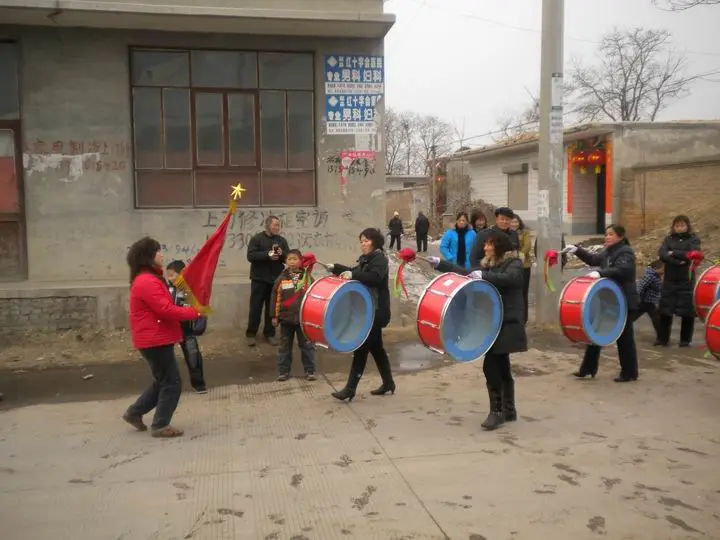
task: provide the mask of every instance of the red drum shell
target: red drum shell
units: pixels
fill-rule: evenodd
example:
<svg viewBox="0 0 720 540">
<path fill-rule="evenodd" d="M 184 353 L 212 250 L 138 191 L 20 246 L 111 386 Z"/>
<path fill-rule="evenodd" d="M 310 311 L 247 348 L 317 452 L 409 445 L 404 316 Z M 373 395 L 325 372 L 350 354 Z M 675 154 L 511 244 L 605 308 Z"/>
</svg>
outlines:
<svg viewBox="0 0 720 540">
<path fill-rule="evenodd" d="M 416 318 L 416 326 L 419 339 L 429 349 L 442 354 L 446 352 L 443 346 L 441 332 L 442 318 L 446 304 L 450 301 L 449 295 L 472 279 L 468 277 L 450 272 L 439 275 L 429 283 L 418 302 Z"/>
<path fill-rule="evenodd" d="M 720 360 L 720 301 L 717 301 L 708 311 L 705 323 L 705 339 L 708 350 L 716 359 Z"/>
<path fill-rule="evenodd" d="M 306 291 L 301 305 L 300 312 L 301 327 L 307 339 L 312 342 L 325 348 L 329 348 L 324 332 L 323 324 L 327 307 L 327 302 L 315 297 L 328 298 L 347 281 L 335 276 L 326 276 L 315 281 L 310 285 Z"/>
<path fill-rule="evenodd" d="M 621 334 L 627 319 L 627 302 L 623 292 L 615 282 L 606 278 L 592 278 L 584 276 L 571 279 L 566 285 L 561 293 L 559 304 L 559 318 L 561 327 L 564 334 L 571 342 L 607 346 L 615 342 Z M 594 318 L 590 310 L 596 297 L 602 302 L 602 293 L 608 293 L 605 298 L 612 298 L 613 307 L 616 311 L 614 318 L 601 303 Z M 601 328 L 597 329 L 593 327 L 593 322 L 600 320 L 610 324 L 603 324 Z"/>
<path fill-rule="evenodd" d="M 720 299 L 720 265 L 716 265 L 704 271 L 698 278 L 694 288 L 693 297 L 695 307 L 698 317 L 705 320 L 711 307 Z"/>
</svg>

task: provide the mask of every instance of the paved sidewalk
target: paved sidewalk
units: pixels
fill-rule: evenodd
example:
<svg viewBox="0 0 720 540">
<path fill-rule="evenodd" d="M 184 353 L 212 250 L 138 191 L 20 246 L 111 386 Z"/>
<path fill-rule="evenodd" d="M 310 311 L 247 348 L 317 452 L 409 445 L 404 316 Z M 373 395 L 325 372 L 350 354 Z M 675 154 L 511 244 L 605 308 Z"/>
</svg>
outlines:
<svg viewBox="0 0 720 540">
<path fill-rule="evenodd" d="M 164 442 L 133 431 L 118 418 L 132 399 L 30 406 L 0 413 L 0 539 L 5 540 L 346 539 L 579 540 L 592 538 L 665 540 L 720 537 L 720 437 L 718 423 L 720 377 L 717 362 L 669 355 L 652 359 L 636 384 L 614 384 L 616 360 L 605 360 L 598 380 L 577 382 L 569 376 L 579 355 L 533 350 L 516 358 L 519 421 L 490 434 L 479 429 L 488 408 L 480 364 L 462 365 L 397 376 L 398 395 L 379 398 L 367 394 L 379 381 L 374 373 L 363 379 L 357 399 L 349 405 L 333 401 L 328 392 L 342 385 L 343 376 L 333 374 L 312 384 L 301 380 L 213 388 L 208 396 L 183 395 L 175 423 L 186 430 L 185 438 Z"/>
</svg>

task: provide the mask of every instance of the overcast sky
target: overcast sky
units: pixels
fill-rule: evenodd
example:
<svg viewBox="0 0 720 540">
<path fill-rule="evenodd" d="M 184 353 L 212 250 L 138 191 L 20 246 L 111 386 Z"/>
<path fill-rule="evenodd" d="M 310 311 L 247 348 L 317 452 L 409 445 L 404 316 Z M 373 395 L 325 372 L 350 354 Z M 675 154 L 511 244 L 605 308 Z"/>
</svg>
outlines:
<svg viewBox="0 0 720 540">
<path fill-rule="evenodd" d="M 493 130 L 502 111 L 513 112 L 529 102 L 526 88 L 534 92 L 539 88 L 541 11 L 542 0 L 386 0 L 385 11 L 396 14 L 397 21 L 385 40 L 387 105 L 396 109 L 437 115 L 460 126 L 465 123 L 465 138 Z M 720 6 L 700 7 L 684 12 L 670 13 L 656 9 L 649 0 L 565 0 L 565 65 L 574 56 L 592 58 L 600 36 L 615 26 L 624 27 L 663 28 L 672 32 L 676 48 L 686 54 L 689 64 L 688 73 L 704 73 L 720 69 Z M 720 73 L 708 81 L 697 81 L 691 95 L 674 104 L 660 115 L 659 120 L 682 119 L 720 119 Z M 474 144 L 488 142 L 486 138 L 469 141 Z"/>
</svg>

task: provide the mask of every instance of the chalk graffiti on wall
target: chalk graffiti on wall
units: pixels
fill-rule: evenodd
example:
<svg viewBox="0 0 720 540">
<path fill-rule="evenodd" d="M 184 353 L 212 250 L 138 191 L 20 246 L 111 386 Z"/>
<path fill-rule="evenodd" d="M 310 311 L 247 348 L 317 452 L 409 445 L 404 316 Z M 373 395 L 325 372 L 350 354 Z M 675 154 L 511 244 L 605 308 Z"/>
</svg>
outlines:
<svg viewBox="0 0 720 540">
<path fill-rule="evenodd" d="M 188 264 L 198 252 L 202 246 L 202 244 L 198 245 L 194 244 L 182 244 L 178 243 L 174 244 L 161 243 L 161 250 L 164 256 L 166 264 L 174 260 L 180 260 Z M 227 266 L 226 262 L 221 258 L 219 261 L 218 266 L 222 268 Z M 130 250 L 130 245 L 126 245 L 126 251 Z"/>
<path fill-rule="evenodd" d="M 335 174 L 341 174 L 346 173 L 346 176 L 353 177 L 365 178 L 376 174 L 376 156 L 375 152 L 369 151 L 342 151 L 335 155 L 326 158 L 327 168 L 328 173 Z"/>
<path fill-rule="evenodd" d="M 86 173 L 114 173 L 128 170 L 131 166 L 128 162 L 130 155 L 129 145 L 125 142 L 115 142 L 104 140 L 45 140 L 38 138 L 25 144 L 26 151 L 23 155 L 23 167 L 29 173 L 42 173 L 51 169 L 57 176 L 57 180 L 63 182 L 74 182 Z"/>
</svg>

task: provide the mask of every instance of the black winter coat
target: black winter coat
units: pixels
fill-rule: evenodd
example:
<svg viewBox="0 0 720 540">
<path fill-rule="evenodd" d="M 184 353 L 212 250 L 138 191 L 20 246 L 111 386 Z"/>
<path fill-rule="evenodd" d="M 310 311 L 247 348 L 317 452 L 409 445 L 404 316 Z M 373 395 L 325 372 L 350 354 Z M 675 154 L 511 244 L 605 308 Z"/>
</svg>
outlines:
<svg viewBox="0 0 720 540">
<path fill-rule="evenodd" d="M 665 264 L 665 270 L 659 307 L 662 315 L 676 315 L 682 317 L 695 317 L 695 312 L 693 296 L 696 275 L 690 276 L 691 264 L 686 255 L 691 251 L 699 251 L 701 247 L 701 240 L 694 233 L 673 233 L 665 238 L 658 252 L 659 257 Z"/>
<path fill-rule="evenodd" d="M 388 227 L 391 236 L 399 236 L 404 234 L 404 229 L 402 220 L 398 217 L 394 217 L 389 220 Z"/>
<path fill-rule="evenodd" d="M 253 236 L 248 243 L 247 248 L 247 260 L 251 263 L 250 270 L 250 278 L 251 280 L 274 284 L 276 280 L 283 271 L 287 253 L 290 249 L 285 238 L 279 235 L 270 235 L 264 231 Z M 268 254 L 275 244 L 282 250 L 282 254 L 278 260 L 272 260 Z"/>
<path fill-rule="evenodd" d="M 375 306 L 375 324 L 383 328 L 389 324 L 391 318 L 389 280 L 389 264 L 387 256 L 383 250 L 378 249 L 367 255 L 361 256 L 358 260 L 358 265 L 350 267 L 334 263 L 333 272 L 336 276 L 348 270 L 352 273 L 352 279 L 360 282 L 370 290 Z"/>
<path fill-rule="evenodd" d="M 516 232 L 510 229 L 504 230 L 500 229 L 496 226 L 492 226 L 492 227 L 478 231 L 470 255 L 470 264 L 471 268 L 478 269 L 485 256 L 484 249 L 484 245 L 491 231 L 496 231 L 503 232 L 508 235 L 511 241 L 512 249 L 515 251 L 519 250 L 520 246 L 519 238 Z"/>
<path fill-rule="evenodd" d="M 498 289 L 503 303 L 503 318 L 501 330 L 497 339 L 487 354 L 509 354 L 527 351 L 528 346 L 525 325 L 525 318 L 523 288 L 523 265 L 519 258 L 513 253 L 508 253 L 500 262 L 492 262 L 484 258 L 479 266 L 469 270 L 442 260 L 437 269 L 442 272 L 450 271 L 463 275 L 467 275 L 474 270 L 481 270 L 483 279 L 489 282 Z"/>
<path fill-rule="evenodd" d="M 429 233 L 430 224 L 429 220 L 425 215 L 416 217 L 415 226 L 415 230 L 416 236 L 425 236 Z"/>
<path fill-rule="evenodd" d="M 635 254 L 630 245 L 622 242 L 604 249 L 598 253 L 592 253 L 579 246 L 575 255 L 587 265 L 599 268 L 600 277 L 612 279 L 619 285 L 625 294 L 628 305 L 628 310 L 633 311 L 637 310 L 639 306 L 639 299 L 636 284 L 636 261 Z"/>
</svg>

